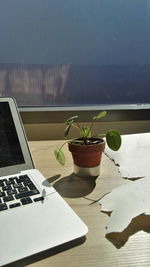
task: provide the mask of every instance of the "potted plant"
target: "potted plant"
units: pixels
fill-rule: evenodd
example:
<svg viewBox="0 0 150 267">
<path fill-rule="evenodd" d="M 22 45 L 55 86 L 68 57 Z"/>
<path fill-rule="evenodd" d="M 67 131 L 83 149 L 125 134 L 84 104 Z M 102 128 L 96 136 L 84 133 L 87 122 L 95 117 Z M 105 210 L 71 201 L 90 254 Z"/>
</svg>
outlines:
<svg viewBox="0 0 150 267">
<path fill-rule="evenodd" d="M 81 126 L 78 121 L 78 116 L 71 117 L 65 121 L 66 128 L 64 134 L 67 140 L 69 132 L 72 126 L 79 130 L 79 136 L 80 137 L 65 141 L 62 146 L 54 150 L 54 154 L 58 162 L 63 165 L 65 164 L 65 156 L 62 150 L 64 145 L 68 143 L 69 150 L 72 154 L 74 165 L 74 173 L 80 176 L 99 176 L 99 168 L 101 160 L 102 153 L 105 147 L 105 141 L 111 150 L 117 151 L 121 145 L 121 137 L 119 133 L 115 130 L 108 130 L 105 135 L 100 133 L 95 135 L 92 134 L 92 130 L 95 122 L 100 119 L 107 115 L 107 111 L 102 111 L 97 115 L 92 118 L 91 124 L 89 127 L 85 126 Z M 104 136 L 106 139 L 104 140 Z"/>
</svg>

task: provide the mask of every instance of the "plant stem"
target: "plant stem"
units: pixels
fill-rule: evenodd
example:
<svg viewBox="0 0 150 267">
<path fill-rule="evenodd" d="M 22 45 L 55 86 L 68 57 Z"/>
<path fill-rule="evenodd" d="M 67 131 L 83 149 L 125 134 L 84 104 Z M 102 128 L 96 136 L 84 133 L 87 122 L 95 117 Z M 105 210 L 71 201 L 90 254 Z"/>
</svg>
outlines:
<svg viewBox="0 0 150 267">
<path fill-rule="evenodd" d="M 62 144 L 59 149 L 59 151 L 61 151 L 64 145 L 70 141 L 68 140 Z"/>
<path fill-rule="evenodd" d="M 76 128 L 81 130 L 80 126 L 78 124 L 76 125 L 77 124 L 72 124 L 72 126 Z"/>
<path fill-rule="evenodd" d="M 74 138 L 69 140 L 68 140 L 61 145 L 59 149 L 60 152 L 65 144 L 75 140 Z M 84 141 L 77 140 L 75 141 L 79 143 L 83 142 Z"/>
<path fill-rule="evenodd" d="M 92 128 L 94 124 L 96 119 L 94 119 L 89 128 L 89 130 L 86 135 L 87 138 L 89 134 L 90 133 Z"/>
<path fill-rule="evenodd" d="M 77 124 L 72 124 L 72 126 L 73 126 L 79 130 L 83 132 L 81 133 L 84 134 L 82 127 L 81 128 L 78 122 L 75 123 Z"/>
</svg>

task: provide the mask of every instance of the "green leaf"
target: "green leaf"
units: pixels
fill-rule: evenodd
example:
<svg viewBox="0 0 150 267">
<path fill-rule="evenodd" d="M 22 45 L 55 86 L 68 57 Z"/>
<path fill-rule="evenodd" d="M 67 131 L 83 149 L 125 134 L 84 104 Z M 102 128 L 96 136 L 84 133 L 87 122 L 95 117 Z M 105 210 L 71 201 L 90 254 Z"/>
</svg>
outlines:
<svg viewBox="0 0 150 267">
<path fill-rule="evenodd" d="M 60 164 L 64 166 L 65 164 L 65 157 L 63 152 L 61 152 L 63 151 L 58 148 L 54 150 L 54 154 L 56 159 Z"/>
<path fill-rule="evenodd" d="M 86 138 L 91 137 L 91 132 L 89 127 L 84 126 L 80 128 L 80 137 L 83 138 L 81 137 Z"/>
<path fill-rule="evenodd" d="M 69 133 L 69 131 L 73 122 L 69 124 L 65 129 L 64 134 L 65 138 L 67 138 Z"/>
<path fill-rule="evenodd" d="M 120 148 L 121 144 L 122 140 L 121 142 L 121 137 L 119 133 L 115 130 L 109 130 L 106 134 L 106 141 L 110 149 L 114 150 L 115 151 L 116 151 Z"/>
<path fill-rule="evenodd" d="M 67 125 L 67 127 L 66 127 L 64 132 L 65 138 L 67 138 L 69 133 L 70 128 L 72 125 L 75 119 L 79 117 L 77 116 L 74 116 L 70 117 L 70 118 L 66 120 L 65 125 Z"/>
<path fill-rule="evenodd" d="M 80 129 L 80 137 L 83 138 L 84 138 L 84 131 L 82 126 Z"/>
<path fill-rule="evenodd" d="M 85 129 L 86 137 L 91 137 L 91 134 L 90 127 L 86 127 Z"/>
<path fill-rule="evenodd" d="M 97 115 L 93 117 L 93 121 L 94 120 L 100 119 L 106 116 L 107 114 L 107 112 L 105 111 L 100 112 L 98 115 Z"/>
<path fill-rule="evenodd" d="M 73 116 L 69 118 L 65 121 L 65 125 L 69 125 L 71 122 L 71 125 L 74 121 L 74 120 L 78 118 L 78 116 Z"/>
</svg>

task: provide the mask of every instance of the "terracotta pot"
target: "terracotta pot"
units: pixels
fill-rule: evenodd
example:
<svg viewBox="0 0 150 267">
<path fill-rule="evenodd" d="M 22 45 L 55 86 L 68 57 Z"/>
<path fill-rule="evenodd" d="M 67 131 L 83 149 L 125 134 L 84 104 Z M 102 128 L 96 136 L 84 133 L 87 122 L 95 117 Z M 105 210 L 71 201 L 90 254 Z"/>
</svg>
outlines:
<svg viewBox="0 0 150 267">
<path fill-rule="evenodd" d="M 82 145 L 78 143 L 70 143 L 68 144 L 69 150 L 72 154 L 74 165 L 74 172 L 80 176 L 84 176 L 88 175 L 93 176 L 98 176 L 99 174 L 99 168 L 101 160 L 102 155 L 102 151 L 103 153 L 105 147 L 105 143 L 103 139 L 98 139 L 100 142 L 96 144 L 84 145 L 83 143 Z"/>
</svg>

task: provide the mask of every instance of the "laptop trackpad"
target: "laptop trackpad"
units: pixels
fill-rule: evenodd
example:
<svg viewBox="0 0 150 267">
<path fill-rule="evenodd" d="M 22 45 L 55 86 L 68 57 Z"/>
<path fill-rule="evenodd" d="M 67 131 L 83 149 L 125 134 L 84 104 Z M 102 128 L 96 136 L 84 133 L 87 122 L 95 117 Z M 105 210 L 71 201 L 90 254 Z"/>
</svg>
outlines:
<svg viewBox="0 0 150 267">
<path fill-rule="evenodd" d="M 42 251 L 47 249 L 64 243 L 80 237 L 87 233 L 87 228 L 85 225 L 60 196 L 55 192 L 49 196 L 46 200 L 33 204 L 27 206 L 23 206 L 12 210 L 7 211 L 3 211 L 3 215 L 0 221 L 1 236 L 0 240 L 1 254 L 0 262 L 5 264 L 25 257 Z"/>
</svg>

